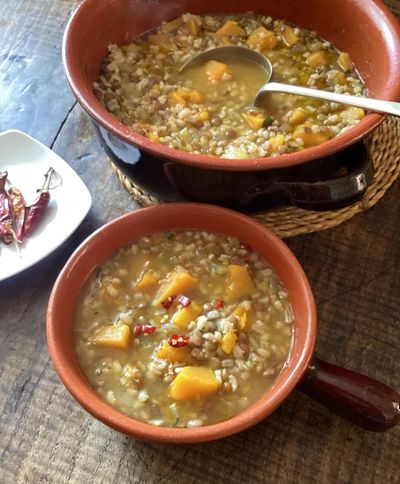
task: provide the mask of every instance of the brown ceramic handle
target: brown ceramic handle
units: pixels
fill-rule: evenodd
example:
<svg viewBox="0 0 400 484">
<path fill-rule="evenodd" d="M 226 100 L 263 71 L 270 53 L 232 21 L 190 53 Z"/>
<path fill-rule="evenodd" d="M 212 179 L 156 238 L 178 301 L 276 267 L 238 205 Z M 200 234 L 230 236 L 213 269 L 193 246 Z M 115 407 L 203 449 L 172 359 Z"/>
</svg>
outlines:
<svg viewBox="0 0 400 484">
<path fill-rule="evenodd" d="M 314 358 L 308 368 L 298 389 L 315 399 L 335 413 L 365 429 L 378 432 L 387 430 L 400 422 L 400 396 L 390 387 L 371 378 Z"/>
</svg>

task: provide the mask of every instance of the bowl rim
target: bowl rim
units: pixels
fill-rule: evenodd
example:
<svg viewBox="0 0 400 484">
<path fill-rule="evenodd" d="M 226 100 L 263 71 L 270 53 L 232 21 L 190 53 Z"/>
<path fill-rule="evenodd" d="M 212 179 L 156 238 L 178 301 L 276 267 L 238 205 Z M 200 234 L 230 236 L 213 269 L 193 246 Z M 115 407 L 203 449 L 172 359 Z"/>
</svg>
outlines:
<svg viewBox="0 0 400 484">
<path fill-rule="evenodd" d="M 46 328 L 48 349 L 55 368 L 62 382 L 73 397 L 93 416 L 107 425 L 128 435 L 148 441 L 171 443 L 192 443 L 214 440 L 229 436 L 251 427 L 273 412 L 285 400 L 302 378 L 312 357 L 315 343 L 317 321 L 315 301 L 307 278 L 300 264 L 287 245 L 271 231 L 259 223 L 242 214 L 228 209 L 206 204 L 186 203 L 175 203 L 144 208 L 129 213 L 111 221 L 98 229 L 80 244 L 70 257 L 58 276 L 51 293 L 46 316 Z M 257 236 L 262 235 L 268 245 L 279 251 L 279 257 L 287 262 L 297 279 L 297 285 L 304 298 L 304 306 L 306 315 L 303 333 L 305 342 L 294 359 L 285 368 L 271 388 L 251 406 L 239 414 L 225 421 L 203 427 L 179 429 L 167 427 L 157 427 L 134 419 L 123 414 L 103 401 L 85 379 L 82 372 L 79 377 L 72 367 L 69 359 L 64 355 L 62 346 L 58 345 L 56 309 L 68 288 L 68 282 L 73 272 L 79 271 L 80 262 L 84 259 L 88 250 L 98 239 L 118 225 L 129 223 L 133 225 L 141 219 L 162 213 L 163 218 L 176 216 L 177 211 L 188 213 L 207 211 L 207 217 L 228 217 L 232 223 L 239 223 L 257 231 Z M 300 332 L 296 330 L 292 349 Z M 148 233 L 164 230 L 153 227 Z M 197 229 L 189 224 L 183 230 Z M 141 235 L 132 235 L 132 242 Z M 208 230 L 202 227 L 197 230 Z M 115 251 L 117 246 L 109 251 Z"/>
<path fill-rule="evenodd" d="M 123 141 L 147 152 L 159 159 L 166 159 L 190 166 L 218 170 L 241 171 L 254 171 L 277 168 L 286 168 L 326 157 L 346 148 L 361 140 L 383 122 L 387 115 L 375 113 L 368 114 L 354 126 L 343 133 L 319 145 L 307 148 L 295 153 L 285 154 L 274 157 L 232 159 L 206 155 L 195 154 L 175 149 L 152 141 L 148 138 L 135 132 L 119 121 L 98 101 L 90 89 L 85 94 L 80 87 L 85 85 L 84 74 L 81 68 L 73 61 L 75 52 L 71 47 L 71 42 L 79 26 L 80 18 L 85 16 L 86 9 L 90 9 L 92 3 L 96 4 L 99 0 L 82 0 L 71 16 L 64 33 L 62 45 L 62 56 L 64 68 L 68 83 L 74 95 L 82 107 L 93 120 L 109 132 Z M 400 85 L 397 81 L 400 74 L 400 25 L 388 7 L 380 0 L 369 0 L 386 20 L 384 28 L 385 35 L 390 37 L 392 51 L 397 51 L 398 55 L 391 56 L 391 81 L 383 99 L 390 101 L 397 101 L 400 97 Z"/>
</svg>

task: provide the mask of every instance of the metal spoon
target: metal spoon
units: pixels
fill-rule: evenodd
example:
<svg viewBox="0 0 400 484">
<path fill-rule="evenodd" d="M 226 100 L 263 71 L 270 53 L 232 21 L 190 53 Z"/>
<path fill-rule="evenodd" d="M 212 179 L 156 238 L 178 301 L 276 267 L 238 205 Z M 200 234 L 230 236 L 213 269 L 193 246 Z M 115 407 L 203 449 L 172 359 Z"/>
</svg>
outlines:
<svg viewBox="0 0 400 484">
<path fill-rule="evenodd" d="M 228 62 L 235 59 L 254 62 L 264 69 L 267 75 L 267 81 L 259 90 L 255 97 L 254 104 L 256 107 L 262 105 L 262 99 L 267 92 L 279 92 L 315 98 L 363 108 L 369 110 L 391 114 L 400 116 L 400 103 L 363 97 L 354 96 L 292 85 L 274 82 L 269 82 L 272 76 L 273 70 L 271 62 L 265 56 L 258 52 L 248 48 L 239 46 L 227 46 L 214 48 L 199 54 L 186 61 L 179 69 L 180 72 L 198 63 L 202 63 L 211 60 L 215 60 Z"/>
</svg>

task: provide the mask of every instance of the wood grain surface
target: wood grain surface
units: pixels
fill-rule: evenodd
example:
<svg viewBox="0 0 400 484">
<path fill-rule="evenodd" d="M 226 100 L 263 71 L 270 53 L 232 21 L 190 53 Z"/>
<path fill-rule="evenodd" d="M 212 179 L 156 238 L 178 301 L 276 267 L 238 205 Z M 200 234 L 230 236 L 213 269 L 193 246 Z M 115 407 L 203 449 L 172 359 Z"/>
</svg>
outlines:
<svg viewBox="0 0 400 484">
<path fill-rule="evenodd" d="M 298 392 L 293 393 L 273 415 L 252 429 L 222 441 L 194 446 L 163 446 L 133 440 L 106 427 L 89 416 L 70 396 L 58 379 L 48 355 L 45 337 L 45 314 L 48 297 L 57 274 L 75 247 L 92 231 L 106 222 L 137 207 L 108 165 L 90 124 L 70 93 L 63 74 L 60 53 L 62 34 L 70 13 L 79 2 L 64 0 L 1 0 L 0 5 L 0 131 L 12 128 L 22 129 L 50 146 L 72 166 L 86 183 L 93 197 L 93 206 L 88 216 L 74 235 L 52 255 L 29 270 L 0 284 L 0 483 L 262 483 L 398 483 L 400 463 L 400 427 L 382 434 L 369 433 L 352 426 Z M 396 182 L 377 206 L 337 228 L 288 240 L 289 245 L 302 263 L 315 293 L 319 315 L 319 327 L 316 351 L 319 357 L 364 373 L 400 389 L 400 183 Z M 400 0 L 387 1 L 396 13 L 400 13 Z"/>
</svg>

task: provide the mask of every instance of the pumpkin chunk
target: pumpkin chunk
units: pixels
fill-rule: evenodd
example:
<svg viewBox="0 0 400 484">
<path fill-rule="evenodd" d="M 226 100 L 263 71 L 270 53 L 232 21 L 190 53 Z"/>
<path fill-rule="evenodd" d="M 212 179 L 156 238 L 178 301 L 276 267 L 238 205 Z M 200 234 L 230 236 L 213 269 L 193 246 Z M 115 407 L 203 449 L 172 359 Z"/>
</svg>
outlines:
<svg viewBox="0 0 400 484">
<path fill-rule="evenodd" d="M 187 23 L 187 26 L 190 32 L 193 36 L 197 35 L 200 29 L 200 27 L 197 23 L 194 18 L 190 18 Z"/>
<path fill-rule="evenodd" d="M 180 372 L 171 384 L 170 390 L 170 394 L 173 399 L 180 401 L 186 401 L 194 399 L 198 397 L 203 397 L 215 393 L 219 387 L 219 383 L 213 371 L 208 367 L 196 366 L 185 366 Z"/>
<path fill-rule="evenodd" d="M 307 62 L 311 68 L 316 69 L 324 67 L 328 64 L 328 60 L 325 52 L 323 51 L 319 51 L 312 54 L 307 58 Z"/>
<path fill-rule="evenodd" d="M 227 299 L 230 301 L 234 301 L 241 298 L 246 296 L 252 292 L 255 288 L 254 284 L 250 276 L 246 267 L 232 264 L 228 266 L 228 278 Z"/>
<path fill-rule="evenodd" d="M 344 72 L 348 72 L 352 70 L 353 67 L 351 59 L 349 54 L 345 52 L 343 52 L 339 55 L 338 62 L 339 66 L 341 67 Z"/>
<path fill-rule="evenodd" d="M 287 25 L 284 25 L 282 32 L 281 31 L 282 38 L 284 42 L 287 46 L 291 46 L 297 43 L 299 39 L 298 35 L 295 32 L 292 28 Z"/>
<path fill-rule="evenodd" d="M 293 125 L 297 125 L 305 122 L 307 118 L 307 112 L 301 108 L 297 108 L 290 117 L 288 121 L 289 124 L 293 126 Z"/>
<path fill-rule="evenodd" d="M 247 41 L 248 45 L 252 48 L 257 48 L 261 50 L 266 49 L 274 49 L 278 42 L 278 40 L 274 33 L 261 26 L 254 30 L 249 36 Z"/>
<path fill-rule="evenodd" d="M 211 60 L 206 63 L 205 67 L 207 78 L 211 81 L 217 81 L 222 79 L 225 74 L 229 74 L 232 72 L 230 68 L 226 64 L 213 60 Z"/>
<path fill-rule="evenodd" d="M 245 32 L 235 21 L 229 20 L 219 29 L 215 32 L 215 36 L 218 37 L 238 36 L 246 34 L 245 33 Z"/>
<path fill-rule="evenodd" d="M 240 331 L 246 332 L 246 333 L 251 331 L 252 321 L 252 314 L 247 312 L 241 307 L 237 307 L 233 312 L 233 315 L 237 316 L 239 318 L 238 325 Z"/>
<path fill-rule="evenodd" d="M 202 308 L 193 301 L 189 306 L 180 308 L 175 314 L 172 319 L 173 323 L 177 326 L 181 328 L 186 329 L 190 322 L 194 320 L 194 319 L 201 314 Z"/>
<path fill-rule="evenodd" d="M 110 325 L 102 326 L 96 330 L 92 341 L 95 345 L 104 346 L 121 349 L 127 349 L 129 345 L 130 333 L 131 333 L 129 325 L 121 324 L 123 325 Z"/>
<path fill-rule="evenodd" d="M 152 288 L 156 285 L 157 281 L 157 279 L 152 272 L 144 272 L 140 280 L 136 283 L 135 288 L 138 289 L 143 290 L 147 290 Z"/>
<path fill-rule="evenodd" d="M 229 331 L 228 333 L 224 335 L 221 341 L 221 347 L 224 352 L 228 354 L 232 352 L 237 340 L 237 335 L 233 331 Z"/>
<path fill-rule="evenodd" d="M 192 276 L 187 272 L 181 271 L 183 272 L 172 271 L 169 275 L 166 280 L 157 293 L 153 303 L 153 305 L 159 305 L 169 297 L 174 296 L 181 294 L 187 294 L 188 292 L 196 287 L 198 280 Z"/>
<path fill-rule="evenodd" d="M 250 126 L 251 127 L 255 130 L 261 129 L 263 125 L 265 120 L 265 116 L 260 113 L 261 114 L 256 114 L 242 113 L 242 116 Z"/>
<path fill-rule="evenodd" d="M 191 356 L 189 347 L 186 346 L 182 347 L 174 347 L 169 344 L 170 343 L 166 343 L 158 350 L 157 355 L 158 358 L 165 359 L 173 363 L 176 362 L 184 362 L 188 364 L 193 364 L 195 359 Z"/>
<path fill-rule="evenodd" d="M 296 128 L 293 134 L 293 138 L 301 138 L 304 142 L 305 147 L 315 146 L 324 142 L 329 139 L 329 132 L 313 132 L 311 128 L 307 126 L 300 126 Z"/>
<path fill-rule="evenodd" d="M 191 90 L 187 88 L 179 88 L 175 91 L 172 91 L 169 95 L 170 101 L 172 105 L 180 104 L 184 105 L 191 104 L 199 104 L 203 102 L 204 98 L 202 94 L 196 89 Z"/>
<path fill-rule="evenodd" d="M 340 117 L 343 119 L 347 121 L 353 121 L 362 119 L 365 115 L 365 111 L 361 108 L 353 107 L 349 107 L 340 113 Z"/>
</svg>

